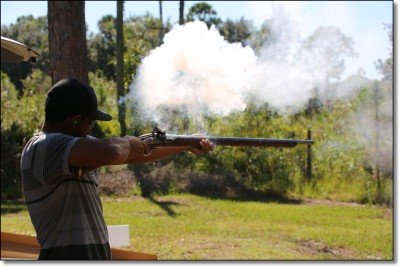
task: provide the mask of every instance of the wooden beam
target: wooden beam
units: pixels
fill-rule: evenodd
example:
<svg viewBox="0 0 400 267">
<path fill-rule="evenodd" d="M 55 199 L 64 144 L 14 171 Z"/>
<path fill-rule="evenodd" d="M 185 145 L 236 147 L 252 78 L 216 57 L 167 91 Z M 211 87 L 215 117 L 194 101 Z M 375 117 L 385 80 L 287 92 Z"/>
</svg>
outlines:
<svg viewBox="0 0 400 267">
<path fill-rule="evenodd" d="M 38 256 L 40 251 L 40 247 L 37 241 L 35 236 L 24 235 L 11 233 L 1 232 L 1 259 L 4 260 L 36 260 Z M 112 260 L 158 260 L 157 255 L 153 254 L 123 250 L 119 249 L 111 248 Z"/>
</svg>

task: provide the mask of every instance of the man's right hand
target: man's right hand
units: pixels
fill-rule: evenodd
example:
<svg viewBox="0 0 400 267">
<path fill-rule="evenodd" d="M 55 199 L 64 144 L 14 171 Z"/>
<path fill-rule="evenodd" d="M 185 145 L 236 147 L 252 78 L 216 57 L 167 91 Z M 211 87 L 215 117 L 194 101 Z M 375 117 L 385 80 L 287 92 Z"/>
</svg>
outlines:
<svg viewBox="0 0 400 267">
<path fill-rule="evenodd" d="M 127 136 L 122 137 L 125 139 L 129 141 L 130 147 L 130 151 L 129 155 L 127 159 L 127 163 L 135 163 L 140 159 L 148 156 L 151 154 L 151 150 L 142 140 L 137 137 L 127 135 Z"/>
</svg>

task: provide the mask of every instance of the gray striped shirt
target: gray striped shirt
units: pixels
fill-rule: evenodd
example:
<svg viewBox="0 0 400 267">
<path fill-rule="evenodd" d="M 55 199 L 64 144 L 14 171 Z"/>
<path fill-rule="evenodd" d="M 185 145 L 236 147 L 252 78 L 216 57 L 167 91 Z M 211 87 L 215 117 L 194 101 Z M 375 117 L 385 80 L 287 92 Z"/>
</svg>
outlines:
<svg viewBox="0 0 400 267">
<path fill-rule="evenodd" d="M 41 132 L 34 135 L 27 143 L 22 153 L 21 166 L 23 187 L 25 199 L 32 223 L 37 234 L 37 239 L 42 249 L 46 249 L 63 246 L 97 244 L 103 244 L 108 243 L 108 232 L 103 216 L 102 204 L 98 192 L 98 179 L 97 170 L 86 173 L 79 178 L 75 169 L 68 165 L 68 159 L 72 146 L 80 138 L 58 133 L 45 133 Z"/>
</svg>

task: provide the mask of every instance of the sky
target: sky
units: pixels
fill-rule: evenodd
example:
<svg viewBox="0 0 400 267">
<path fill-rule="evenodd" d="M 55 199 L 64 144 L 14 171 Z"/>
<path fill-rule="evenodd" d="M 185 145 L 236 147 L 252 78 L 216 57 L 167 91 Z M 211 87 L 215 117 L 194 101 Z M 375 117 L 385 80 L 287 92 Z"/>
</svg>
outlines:
<svg viewBox="0 0 400 267">
<path fill-rule="evenodd" d="M 204 1 L 211 4 L 222 20 L 231 19 L 236 20 L 242 17 L 252 20 L 255 27 L 259 28 L 264 21 L 271 17 L 273 8 L 281 5 L 295 22 L 298 26 L 302 40 L 312 34 L 315 29 L 320 26 L 336 26 L 347 36 L 352 38 L 354 42 L 354 48 L 358 56 L 346 62 L 346 70 L 343 77 L 354 74 L 362 67 L 364 71 L 364 75 L 370 78 L 380 78 L 373 63 L 380 59 L 386 60 L 390 54 L 391 45 L 386 31 L 382 24 L 387 23 L 393 23 L 393 1 L 387 1 L 272 1 Z M 47 1 L 1 1 L 1 26 L 15 23 L 18 17 L 24 15 L 43 16 L 47 14 Z M 116 1 L 85 1 L 85 13 L 88 30 L 94 33 L 98 32 L 97 23 L 102 16 L 109 14 L 116 16 Z M 125 1 L 125 16 L 142 15 L 149 12 L 155 16 L 159 15 L 159 6 L 158 1 Z M 179 11 L 179 1 L 163 1 L 163 13 L 164 21 L 168 20 L 173 24 L 178 21 Z M 192 5 L 198 1 L 185 1 L 185 14 Z"/>
</svg>

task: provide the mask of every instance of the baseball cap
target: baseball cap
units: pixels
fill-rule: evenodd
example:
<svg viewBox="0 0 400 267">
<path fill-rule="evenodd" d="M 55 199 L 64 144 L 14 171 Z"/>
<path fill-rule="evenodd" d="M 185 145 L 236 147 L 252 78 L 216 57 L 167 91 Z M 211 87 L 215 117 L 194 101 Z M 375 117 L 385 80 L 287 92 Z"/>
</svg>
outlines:
<svg viewBox="0 0 400 267">
<path fill-rule="evenodd" d="M 96 95 L 92 87 L 75 79 L 62 79 L 55 84 L 50 90 L 47 95 L 45 110 L 48 112 L 59 114 L 63 116 L 78 115 L 84 115 L 94 120 L 107 121 L 112 120 L 112 116 L 98 109 L 98 104 Z"/>
</svg>

